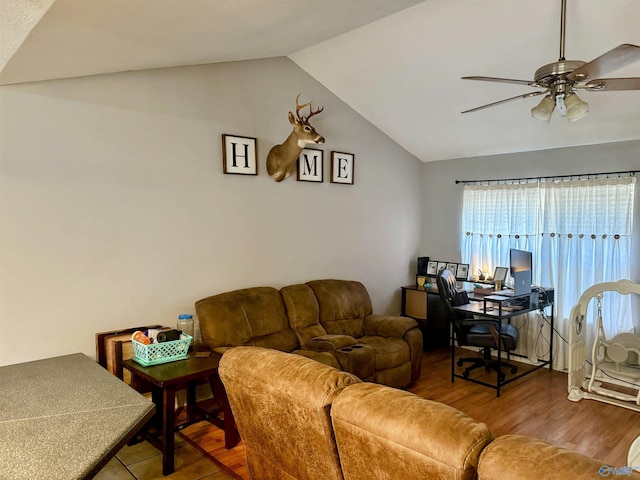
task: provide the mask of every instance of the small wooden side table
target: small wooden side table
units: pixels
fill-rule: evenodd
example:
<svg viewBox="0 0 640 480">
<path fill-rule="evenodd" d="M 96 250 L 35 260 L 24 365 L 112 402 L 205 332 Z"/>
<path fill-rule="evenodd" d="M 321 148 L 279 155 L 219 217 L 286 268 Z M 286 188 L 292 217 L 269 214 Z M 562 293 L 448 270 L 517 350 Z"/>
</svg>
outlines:
<svg viewBox="0 0 640 480">
<path fill-rule="evenodd" d="M 238 442 L 239 438 L 224 387 L 218 375 L 218 365 L 221 355 L 213 352 L 209 357 L 197 357 L 193 354 L 187 359 L 153 366 L 145 367 L 130 359 L 123 362 L 123 367 L 130 371 L 132 375 L 132 384 L 135 377 L 148 381 L 152 386 L 152 399 L 156 407 L 156 415 L 153 420 L 161 426 L 160 440 L 150 436 L 149 441 L 162 451 L 163 459 L 162 475 L 168 475 L 174 472 L 174 457 L 175 405 L 176 392 L 180 389 L 187 387 L 187 424 L 194 423 L 197 419 L 196 394 L 196 385 L 202 378 L 211 378 L 214 396 L 221 405 L 224 418 L 220 423 L 212 422 L 225 430 L 225 448 L 233 448 Z"/>
</svg>

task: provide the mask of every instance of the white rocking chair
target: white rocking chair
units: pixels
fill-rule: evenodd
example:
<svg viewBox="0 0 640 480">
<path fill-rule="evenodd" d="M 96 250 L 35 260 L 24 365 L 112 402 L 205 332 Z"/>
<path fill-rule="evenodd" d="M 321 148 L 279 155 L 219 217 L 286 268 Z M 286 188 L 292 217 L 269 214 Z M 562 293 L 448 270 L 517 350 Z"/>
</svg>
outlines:
<svg viewBox="0 0 640 480">
<path fill-rule="evenodd" d="M 568 399 L 576 402 L 584 398 L 596 400 L 630 409 L 640 412 L 640 337 L 630 333 L 622 333 L 610 339 L 606 339 L 602 322 L 601 303 L 604 292 L 613 291 L 622 294 L 640 294 L 640 285 L 631 283 L 628 279 L 615 282 L 607 282 L 594 285 L 585 291 L 571 311 L 570 321 L 569 342 L 570 354 L 569 358 Z M 586 378 L 586 338 L 585 317 L 589 303 L 593 298 L 597 298 L 598 308 L 596 335 L 592 351 L 593 365 L 590 378 Z M 623 387 L 618 390 L 604 386 L 603 382 L 612 386 Z M 619 390 L 635 391 L 634 395 Z"/>
</svg>

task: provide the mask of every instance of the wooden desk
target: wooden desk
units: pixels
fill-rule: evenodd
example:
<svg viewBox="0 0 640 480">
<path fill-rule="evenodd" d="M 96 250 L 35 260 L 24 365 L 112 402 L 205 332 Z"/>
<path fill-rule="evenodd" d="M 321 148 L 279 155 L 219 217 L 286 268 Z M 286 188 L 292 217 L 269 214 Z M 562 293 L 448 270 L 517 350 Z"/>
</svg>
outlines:
<svg viewBox="0 0 640 480">
<path fill-rule="evenodd" d="M 402 293 L 402 304 L 401 315 L 413 318 L 417 321 L 423 336 L 423 351 L 429 351 L 448 345 L 449 332 L 448 319 L 437 290 L 433 288 L 426 288 L 413 285 L 401 287 Z"/>
<path fill-rule="evenodd" d="M 137 432 L 152 417 L 155 407 L 152 403 L 82 353 L 0 367 L 0 478 L 10 480 L 31 480 L 35 479 L 64 480 L 93 478 L 104 466 Z"/>
<path fill-rule="evenodd" d="M 427 277 L 430 283 L 430 287 L 420 287 L 416 285 L 405 286 L 401 287 L 402 294 L 401 315 L 410 317 L 416 320 L 423 335 L 423 350 L 428 351 L 447 346 L 449 345 L 449 320 L 445 309 L 440 298 L 436 283 L 435 277 Z M 461 282 L 461 288 L 468 290 L 473 291 L 473 284 L 466 282 Z M 472 298 L 474 294 L 470 293 L 470 298 Z"/>
<path fill-rule="evenodd" d="M 496 322 L 498 334 L 501 335 L 501 325 L 503 321 L 509 322 L 511 318 L 541 309 L 550 308 L 550 322 L 549 359 L 541 361 L 531 369 L 528 370 L 508 379 L 502 380 L 497 376 L 496 385 L 459 375 L 454 373 L 454 340 L 453 331 L 451 335 L 452 378 L 460 378 L 494 388 L 499 398 L 501 387 L 510 383 L 543 367 L 548 366 L 552 371 L 554 323 L 553 305 L 554 289 L 545 289 L 544 297 L 535 292 L 523 296 L 511 297 L 485 296 L 482 301 L 477 301 L 464 305 L 452 307 L 455 311 L 472 314 L 476 317 L 488 319 Z M 522 302 L 524 298 L 529 300 L 527 304 L 516 309 L 508 309 L 502 308 L 502 302 L 508 302 L 515 303 Z M 497 356 L 498 364 L 500 364 L 502 356 L 502 339 L 498 341 Z M 520 355 L 507 352 L 507 357 Z"/>
<path fill-rule="evenodd" d="M 175 404 L 176 392 L 181 389 L 187 387 L 187 425 L 198 420 L 198 410 L 196 406 L 196 386 L 199 380 L 206 378 L 211 378 L 215 397 L 221 404 L 224 417 L 221 423 L 211 420 L 225 431 L 225 448 L 232 448 L 237 444 L 239 439 L 230 407 L 221 381 L 218 375 L 218 365 L 221 355 L 212 352 L 210 357 L 199 358 L 192 355 L 187 359 L 153 366 L 145 367 L 130 359 L 123 362 L 123 367 L 131 372 L 132 376 L 147 380 L 152 386 L 152 399 L 157 408 L 154 422 L 160 426 L 160 439 L 148 434 L 149 441 L 162 451 L 163 457 L 163 475 L 168 475 L 174 472 L 174 458 Z"/>
</svg>

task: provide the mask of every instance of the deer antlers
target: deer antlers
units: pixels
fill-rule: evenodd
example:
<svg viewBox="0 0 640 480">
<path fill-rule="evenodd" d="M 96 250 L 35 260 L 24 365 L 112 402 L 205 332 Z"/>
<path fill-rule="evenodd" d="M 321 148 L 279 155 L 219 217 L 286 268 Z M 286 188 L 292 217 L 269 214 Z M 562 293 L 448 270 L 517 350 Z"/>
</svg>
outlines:
<svg viewBox="0 0 640 480">
<path fill-rule="evenodd" d="M 319 108 L 314 111 L 311 105 L 311 102 L 300 105 L 299 102 L 300 93 L 296 98 L 296 112 L 294 117 L 293 112 L 289 111 L 288 118 L 291 125 L 293 125 L 293 129 L 289 136 L 282 144 L 274 146 L 269 152 L 267 159 L 267 170 L 269 174 L 275 181 L 279 182 L 291 175 L 295 167 L 297 160 L 305 146 L 309 144 L 322 144 L 325 140 L 308 122 L 311 117 L 318 114 L 323 111 L 324 107 Z M 307 106 L 309 107 L 309 113 L 307 116 L 301 115 L 300 111 Z"/>
<path fill-rule="evenodd" d="M 299 101 L 300 93 L 296 98 L 296 117 L 300 123 L 308 124 L 309 119 L 313 116 L 318 114 L 324 110 L 324 107 L 321 107 L 315 111 L 313 111 L 312 102 L 304 103 L 306 104 L 299 105 Z M 300 116 L 300 110 L 308 106 L 309 106 L 310 113 L 306 116 Z"/>
</svg>

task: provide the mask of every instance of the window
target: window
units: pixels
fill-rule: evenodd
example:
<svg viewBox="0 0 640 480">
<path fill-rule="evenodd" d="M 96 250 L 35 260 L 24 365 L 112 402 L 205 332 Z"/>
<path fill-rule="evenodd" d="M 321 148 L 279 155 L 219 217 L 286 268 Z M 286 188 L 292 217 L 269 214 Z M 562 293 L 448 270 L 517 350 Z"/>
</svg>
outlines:
<svg viewBox="0 0 640 480">
<path fill-rule="evenodd" d="M 584 290 L 597 283 L 631 277 L 631 256 L 635 177 L 628 176 L 619 178 L 567 179 L 493 185 L 466 185 L 463 195 L 462 232 L 461 249 L 463 261 L 470 263 L 470 272 L 493 272 L 495 266 L 509 266 L 509 249 L 514 248 L 531 251 L 533 255 L 533 284 L 556 288 L 556 328 L 565 339 L 570 312 Z M 605 333 L 609 338 L 618 333 L 633 330 L 630 299 L 626 296 L 616 296 L 609 299 L 605 298 Z M 560 349 L 556 366 L 562 368 L 566 366 L 566 355 L 560 342 L 554 342 Z"/>
</svg>

